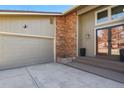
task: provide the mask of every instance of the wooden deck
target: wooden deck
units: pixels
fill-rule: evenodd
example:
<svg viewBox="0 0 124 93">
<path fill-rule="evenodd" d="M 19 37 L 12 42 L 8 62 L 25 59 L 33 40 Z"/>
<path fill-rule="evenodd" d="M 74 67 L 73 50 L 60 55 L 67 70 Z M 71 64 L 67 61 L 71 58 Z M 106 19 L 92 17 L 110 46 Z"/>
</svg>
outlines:
<svg viewBox="0 0 124 93">
<path fill-rule="evenodd" d="M 73 62 L 68 63 L 64 64 L 75 68 L 78 69 L 89 72 L 95 74 L 96 74 L 103 77 L 116 81 L 123 83 L 124 83 L 124 64 L 123 62 L 115 61 L 108 60 L 99 58 L 91 57 L 79 57 L 74 60 L 73 61 Z"/>
</svg>

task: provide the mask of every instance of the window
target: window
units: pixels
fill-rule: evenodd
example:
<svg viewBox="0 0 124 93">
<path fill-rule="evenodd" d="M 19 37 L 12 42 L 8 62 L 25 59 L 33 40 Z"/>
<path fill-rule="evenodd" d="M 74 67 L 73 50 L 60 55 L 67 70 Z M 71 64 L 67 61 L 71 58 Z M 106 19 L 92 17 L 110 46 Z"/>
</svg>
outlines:
<svg viewBox="0 0 124 93">
<path fill-rule="evenodd" d="M 97 23 L 99 23 L 103 22 L 108 21 L 108 10 L 104 10 L 104 11 L 97 13 Z"/>
<path fill-rule="evenodd" d="M 96 18 L 95 20 L 97 21 L 95 21 L 97 26 L 99 24 L 109 23 L 115 21 L 113 22 L 117 21 L 124 20 L 124 5 L 117 5 L 115 6 L 110 6 L 104 9 L 96 11 L 95 19 Z"/>
<path fill-rule="evenodd" d="M 96 51 L 98 55 L 120 55 L 119 50 L 124 48 L 124 25 L 118 25 L 114 26 L 104 28 L 98 29 L 97 28 L 96 36 L 97 40 L 96 45 L 97 49 Z"/>
<path fill-rule="evenodd" d="M 112 19 L 121 18 L 119 17 L 124 17 L 124 5 L 119 5 L 121 6 L 118 6 L 111 8 L 111 11 Z"/>
</svg>

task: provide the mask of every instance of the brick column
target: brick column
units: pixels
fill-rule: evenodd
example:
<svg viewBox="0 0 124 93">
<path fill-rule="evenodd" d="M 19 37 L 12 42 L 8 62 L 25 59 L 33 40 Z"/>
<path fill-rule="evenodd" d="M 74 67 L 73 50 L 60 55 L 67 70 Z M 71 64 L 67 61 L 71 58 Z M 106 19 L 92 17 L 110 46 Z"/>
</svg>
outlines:
<svg viewBox="0 0 124 93">
<path fill-rule="evenodd" d="M 76 55 L 76 43 L 77 33 L 76 29 L 77 25 L 77 16 L 76 12 L 74 12 L 67 15 L 61 16 L 56 17 L 56 56 L 59 57 L 63 57 L 61 56 L 65 55 L 69 57 L 75 57 Z"/>
</svg>

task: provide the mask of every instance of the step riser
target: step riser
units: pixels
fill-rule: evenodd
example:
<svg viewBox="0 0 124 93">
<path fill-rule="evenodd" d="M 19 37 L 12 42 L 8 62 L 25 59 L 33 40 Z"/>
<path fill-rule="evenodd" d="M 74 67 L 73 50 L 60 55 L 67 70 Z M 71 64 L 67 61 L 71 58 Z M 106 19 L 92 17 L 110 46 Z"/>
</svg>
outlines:
<svg viewBox="0 0 124 93">
<path fill-rule="evenodd" d="M 118 66 L 118 64 L 108 63 L 110 62 L 106 63 L 108 62 L 102 62 L 94 60 L 96 61 L 92 60 L 81 59 L 78 58 L 73 61 L 77 62 L 80 62 L 84 64 L 90 65 L 103 68 L 117 71 L 124 73 L 124 66 L 119 64 Z"/>
<path fill-rule="evenodd" d="M 78 69 L 83 71 L 87 71 L 87 72 L 95 74 L 109 79 L 123 83 L 124 83 L 124 74 L 123 73 L 115 72 L 114 71 L 105 69 L 92 66 L 84 64 L 82 64 L 78 62 L 71 62 L 67 64 L 65 64 L 65 65 Z"/>
</svg>

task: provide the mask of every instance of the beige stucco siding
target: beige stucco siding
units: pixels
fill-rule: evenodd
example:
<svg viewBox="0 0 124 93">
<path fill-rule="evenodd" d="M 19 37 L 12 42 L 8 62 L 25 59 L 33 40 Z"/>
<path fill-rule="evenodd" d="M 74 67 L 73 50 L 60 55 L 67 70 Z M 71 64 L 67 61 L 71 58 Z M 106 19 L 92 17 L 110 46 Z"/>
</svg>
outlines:
<svg viewBox="0 0 124 93">
<path fill-rule="evenodd" d="M 95 13 L 96 11 L 107 7 L 108 6 L 102 6 L 100 7 L 85 13 L 81 15 L 79 15 L 79 31 L 78 32 L 79 36 L 78 45 L 79 43 L 79 48 L 86 48 L 86 56 L 95 56 L 96 52 L 96 32 L 95 28 L 96 30 L 95 21 Z M 90 35 L 89 38 L 87 37 L 88 33 Z"/>
<path fill-rule="evenodd" d="M 94 52 L 94 24 L 95 26 L 94 21 L 95 23 L 94 16 L 94 12 L 90 12 L 88 13 L 87 13 L 80 17 L 80 27 L 79 42 L 79 47 L 82 48 L 86 48 L 86 56 L 93 56 Z M 88 38 L 87 36 L 89 33 L 90 37 Z"/>
<path fill-rule="evenodd" d="M 54 36 L 54 32 L 56 28 L 55 27 L 55 17 L 35 16 L 14 16 L 10 15 L 12 16 L 0 16 L 0 31 L 3 32 L 8 32 L 19 33 L 28 34 L 48 36 Z M 50 23 L 50 19 L 53 18 L 53 24 Z M 27 25 L 27 28 L 25 29 L 24 30 L 24 25 Z"/>
<path fill-rule="evenodd" d="M 48 62 L 54 62 L 54 41 L 54 37 L 53 39 L 55 32 L 55 19 L 54 17 L 53 24 L 50 24 L 50 19 L 51 17 L 28 16 L 0 16 L 0 32 L 8 32 L 10 34 L 2 34 L 0 33 L 0 70 L 3 69 L 17 67 L 34 64 Z M 23 27 L 25 24 L 29 26 L 25 29 Z M 48 37 L 48 38 L 46 37 L 45 38 L 41 36 L 49 36 Z M 14 35 L 10 33 L 15 33 Z M 50 36 L 52 38 L 49 38 Z"/>
</svg>

